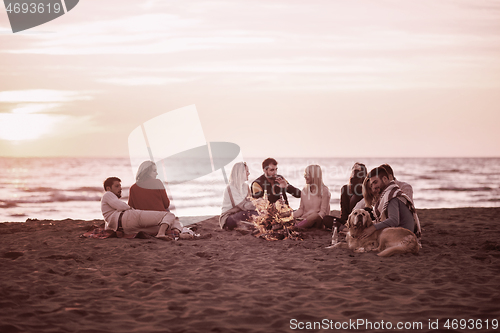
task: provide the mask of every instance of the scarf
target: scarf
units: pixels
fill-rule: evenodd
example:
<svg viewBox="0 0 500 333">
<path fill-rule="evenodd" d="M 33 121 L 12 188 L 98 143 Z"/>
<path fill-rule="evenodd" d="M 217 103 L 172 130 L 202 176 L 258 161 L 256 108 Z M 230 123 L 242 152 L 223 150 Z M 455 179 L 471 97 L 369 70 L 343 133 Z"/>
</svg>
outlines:
<svg viewBox="0 0 500 333">
<path fill-rule="evenodd" d="M 388 205 L 390 201 L 394 198 L 398 199 L 405 204 L 413 215 L 414 220 L 417 227 L 416 235 L 420 240 L 421 236 L 421 228 L 420 224 L 419 219 L 416 213 L 416 210 L 412 201 L 399 187 L 394 181 L 391 181 L 385 190 L 383 191 L 378 200 L 375 204 L 374 212 L 378 222 L 383 221 L 388 218 Z"/>
</svg>

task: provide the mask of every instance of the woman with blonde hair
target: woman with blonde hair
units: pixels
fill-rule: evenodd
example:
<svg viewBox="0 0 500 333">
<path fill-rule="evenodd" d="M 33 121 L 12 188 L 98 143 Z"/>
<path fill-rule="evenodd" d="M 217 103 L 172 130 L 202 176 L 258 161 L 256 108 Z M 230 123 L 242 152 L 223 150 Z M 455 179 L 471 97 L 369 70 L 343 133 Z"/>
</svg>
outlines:
<svg viewBox="0 0 500 333">
<path fill-rule="evenodd" d="M 372 190 L 370 182 L 370 178 L 366 177 L 363 183 L 362 191 L 364 200 L 364 203 L 365 207 L 369 208 L 373 207 L 374 203 L 376 202 L 378 198 Z"/>
<path fill-rule="evenodd" d="M 303 190 L 301 196 L 300 206 L 298 210 L 293 213 L 295 219 L 300 219 L 295 226 L 299 228 L 310 228 L 312 227 L 323 228 L 323 218 L 330 213 L 330 202 L 331 194 L 327 186 L 325 186 L 322 180 L 322 173 L 320 165 L 310 165 L 305 169 L 304 176 L 306 181 L 306 185 Z"/>
<path fill-rule="evenodd" d="M 237 227 L 239 221 L 251 221 L 253 215 L 257 214 L 254 204 L 250 200 L 251 195 L 249 186 L 246 182 L 250 173 L 245 162 L 239 162 L 234 165 L 230 173 L 229 184 L 224 191 L 223 196 L 222 211 L 219 222 L 222 229 L 231 230 Z"/>
</svg>

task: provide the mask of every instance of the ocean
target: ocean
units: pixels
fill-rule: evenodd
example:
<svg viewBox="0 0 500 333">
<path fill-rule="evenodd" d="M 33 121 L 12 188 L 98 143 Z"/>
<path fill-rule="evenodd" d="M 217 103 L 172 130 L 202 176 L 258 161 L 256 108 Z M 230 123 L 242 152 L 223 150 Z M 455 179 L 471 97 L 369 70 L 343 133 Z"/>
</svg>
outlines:
<svg viewBox="0 0 500 333">
<path fill-rule="evenodd" d="M 10 158 L 2 157 L 0 161 L 0 222 L 23 222 L 27 219 L 102 219 L 99 202 L 104 190 L 102 184 L 106 177 L 115 176 L 121 178 L 123 188 L 122 199 L 127 200 L 129 187 L 136 181 L 129 158 Z M 278 172 L 293 185 L 301 189 L 305 184 L 303 176 L 305 166 L 316 163 L 322 167 L 324 183 L 329 187 L 331 194 L 331 209 L 340 210 L 340 188 L 347 183 L 352 165 L 356 162 L 364 163 L 370 169 L 384 163 L 391 164 L 397 179 L 413 185 L 415 206 L 419 208 L 494 207 L 500 207 L 500 158 L 307 158 L 278 158 Z M 211 216 L 220 214 L 220 207 L 225 186 L 224 176 L 220 169 L 201 177 L 181 184 L 166 184 L 168 193 L 174 206 L 173 212 L 179 216 Z M 245 160 L 250 168 L 250 182 L 262 174 L 261 159 L 250 158 Z M 296 210 L 299 205 L 299 200 L 289 196 L 290 205 Z M 225 169 L 226 176 L 230 174 L 230 164 Z"/>
</svg>

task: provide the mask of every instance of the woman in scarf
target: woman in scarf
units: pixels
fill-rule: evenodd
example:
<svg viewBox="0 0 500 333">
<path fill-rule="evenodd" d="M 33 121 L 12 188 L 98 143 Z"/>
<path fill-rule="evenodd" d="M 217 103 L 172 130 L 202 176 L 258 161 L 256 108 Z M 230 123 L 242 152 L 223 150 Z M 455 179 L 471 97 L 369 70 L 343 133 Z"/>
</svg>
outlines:
<svg viewBox="0 0 500 333">
<path fill-rule="evenodd" d="M 162 181 L 156 178 L 158 174 L 156 164 L 151 161 L 145 161 L 140 165 L 136 175 L 136 183 L 130 187 L 128 204 L 131 208 L 142 210 L 165 211 L 169 211 L 170 202 L 163 184 Z"/>
<path fill-rule="evenodd" d="M 310 228 L 312 227 L 323 228 L 324 223 L 323 219 L 330 213 L 330 202 L 331 194 L 327 186 L 325 186 L 322 180 L 322 173 L 320 165 L 309 165 L 305 170 L 304 177 L 306 181 L 306 185 L 302 192 L 299 209 L 293 213 L 294 218 L 301 220 L 295 224 L 296 227 L 301 228 Z"/>
<path fill-rule="evenodd" d="M 238 221 L 251 221 L 252 216 L 257 214 L 254 204 L 250 200 L 251 195 L 249 186 L 246 182 L 250 173 L 245 162 L 239 162 L 234 165 L 230 173 L 229 184 L 224 191 L 223 197 L 222 210 L 219 223 L 222 229 L 231 230 L 238 226 Z"/>
<path fill-rule="evenodd" d="M 151 161 L 145 161 L 140 165 L 136 175 L 136 183 L 130 187 L 129 194 L 128 205 L 132 208 L 137 210 L 152 211 L 166 211 L 165 219 L 169 222 L 170 230 L 165 237 L 168 238 L 175 238 L 179 236 L 183 229 L 183 227 L 179 220 L 168 210 L 170 203 L 165 188 L 161 180 L 155 178 L 158 174 L 156 164 Z"/>
</svg>

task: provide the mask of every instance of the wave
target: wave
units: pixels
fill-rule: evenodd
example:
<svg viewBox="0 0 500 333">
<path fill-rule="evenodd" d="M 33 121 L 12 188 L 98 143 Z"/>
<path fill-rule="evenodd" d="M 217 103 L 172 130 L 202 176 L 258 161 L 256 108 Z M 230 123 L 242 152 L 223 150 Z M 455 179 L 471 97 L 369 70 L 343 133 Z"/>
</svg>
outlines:
<svg viewBox="0 0 500 333">
<path fill-rule="evenodd" d="M 15 207 L 20 204 L 30 204 L 51 203 L 58 202 L 81 201 L 100 201 L 102 197 L 98 196 L 69 196 L 59 193 L 55 193 L 45 197 L 41 197 L 27 198 L 12 200 L 4 200 L 0 202 L 0 208 L 10 208 Z"/>
<path fill-rule="evenodd" d="M 80 187 L 78 188 L 72 189 L 68 189 L 65 191 L 80 192 L 94 192 L 103 193 L 104 191 L 103 187 Z M 122 187 L 125 189 L 127 189 L 127 187 Z"/>
<path fill-rule="evenodd" d="M 37 192 L 50 192 L 57 191 L 59 190 L 54 188 L 48 187 L 37 187 L 33 188 L 21 188 L 17 189 L 20 190 L 24 192 L 32 193 Z"/>
<path fill-rule="evenodd" d="M 11 213 L 13 214 L 9 214 L 9 216 L 14 217 L 24 217 L 28 216 L 27 214 L 23 213 Z"/>
<path fill-rule="evenodd" d="M 461 173 L 465 171 L 466 170 L 460 169 L 443 169 L 439 170 L 439 169 L 437 170 L 433 170 L 434 173 Z"/>
<path fill-rule="evenodd" d="M 16 202 L 6 201 L 0 201 L 0 208 L 10 208 L 17 207 L 17 203 Z"/>
<path fill-rule="evenodd" d="M 434 177 L 425 175 L 422 175 L 414 177 L 418 180 L 432 180 L 437 178 Z"/>
<path fill-rule="evenodd" d="M 448 187 L 432 188 L 428 188 L 422 190 L 426 191 L 444 191 L 463 192 L 476 192 L 493 191 L 494 189 L 490 187 L 485 186 L 483 187 L 471 187 L 467 188 L 457 187 Z"/>
<path fill-rule="evenodd" d="M 64 189 L 48 187 L 36 187 L 32 188 L 20 188 L 21 191 L 30 193 L 43 192 L 41 193 L 48 192 L 56 192 L 60 191 L 77 192 L 96 192 L 101 193 L 105 190 L 101 187 L 80 187 L 76 188 Z"/>
<path fill-rule="evenodd" d="M 80 195 L 70 196 L 60 193 L 55 193 L 51 194 L 51 198 L 50 202 L 57 202 L 78 201 L 99 201 L 101 200 L 101 196 L 84 196 Z"/>
</svg>

